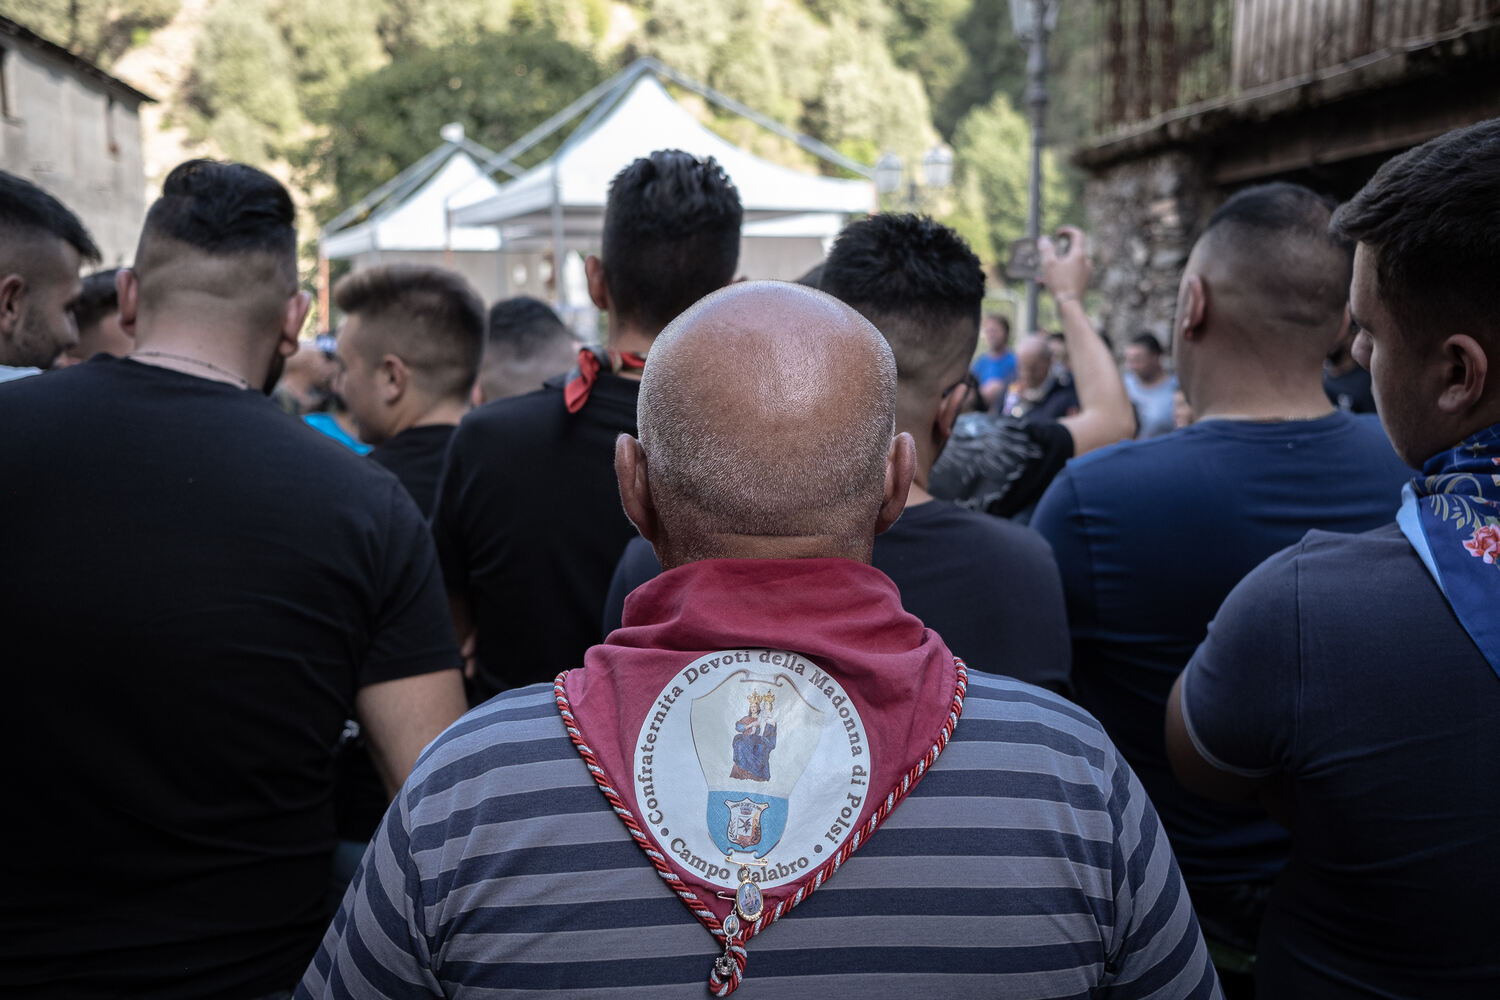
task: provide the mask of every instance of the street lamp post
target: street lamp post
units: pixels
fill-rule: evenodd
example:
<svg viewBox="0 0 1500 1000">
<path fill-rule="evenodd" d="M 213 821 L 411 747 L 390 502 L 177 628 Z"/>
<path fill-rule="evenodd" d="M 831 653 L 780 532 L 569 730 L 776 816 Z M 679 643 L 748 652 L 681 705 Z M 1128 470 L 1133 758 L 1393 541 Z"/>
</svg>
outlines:
<svg viewBox="0 0 1500 1000">
<path fill-rule="evenodd" d="M 1047 99 L 1046 82 L 1046 44 L 1048 35 L 1055 29 L 1059 0 L 1010 0 L 1013 27 L 1017 38 L 1028 45 L 1026 103 L 1028 108 L 1031 131 L 1031 157 L 1027 211 L 1026 236 L 1034 242 L 1040 237 L 1042 205 L 1042 150 Z M 1038 316 L 1038 281 L 1031 277 L 1026 284 L 1025 330 L 1035 328 Z"/>
<path fill-rule="evenodd" d="M 954 156 L 953 152 L 946 144 L 939 143 L 924 154 L 921 163 L 921 180 L 914 169 L 908 180 L 903 202 L 907 211 L 914 211 L 918 208 L 921 189 L 939 190 L 949 186 L 952 180 Z M 891 195 L 900 190 L 906 171 L 902 159 L 891 151 L 880 156 L 875 165 L 874 177 L 878 194 Z"/>
</svg>

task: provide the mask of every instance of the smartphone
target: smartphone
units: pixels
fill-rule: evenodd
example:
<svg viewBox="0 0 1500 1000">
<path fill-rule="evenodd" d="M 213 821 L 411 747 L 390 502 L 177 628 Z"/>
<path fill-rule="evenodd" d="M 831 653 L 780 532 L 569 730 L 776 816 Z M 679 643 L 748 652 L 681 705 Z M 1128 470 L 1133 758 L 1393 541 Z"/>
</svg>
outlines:
<svg viewBox="0 0 1500 1000">
<path fill-rule="evenodd" d="M 1036 240 L 1027 237 L 1010 242 L 1009 257 L 1005 269 L 1006 277 L 1012 280 L 1032 280 L 1040 277 L 1040 258 Z M 1053 237 L 1054 247 L 1058 256 L 1065 256 L 1069 250 L 1070 241 L 1068 235 L 1060 234 Z"/>
</svg>

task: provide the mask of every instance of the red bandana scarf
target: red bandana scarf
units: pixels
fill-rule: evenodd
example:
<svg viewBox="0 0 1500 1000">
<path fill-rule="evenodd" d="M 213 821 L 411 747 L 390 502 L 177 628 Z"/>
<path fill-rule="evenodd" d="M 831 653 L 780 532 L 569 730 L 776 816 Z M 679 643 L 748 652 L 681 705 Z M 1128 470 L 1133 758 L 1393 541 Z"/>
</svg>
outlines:
<svg viewBox="0 0 1500 1000">
<path fill-rule="evenodd" d="M 641 371 L 645 368 L 646 356 L 635 352 L 619 352 L 600 348 L 587 347 L 580 349 L 578 366 L 571 374 L 564 386 L 564 401 L 568 413 L 577 413 L 584 407 L 601 372 L 607 364 L 610 372 L 616 374 L 622 371 Z"/>
<path fill-rule="evenodd" d="M 945 747 L 960 714 L 967 673 L 937 637 L 903 609 L 892 581 L 870 566 L 842 559 L 710 560 L 671 570 L 635 591 L 625 604 L 624 627 L 587 653 L 584 668 L 559 674 L 555 687 L 560 711 L 579 752 L 638 844 L 699 921 L 726 946 L 709 977 L 710 989 L 721 997 L 735 990 L 743 975 L 748 940 L 816 889 L 868 838 Z"/>
</svg>

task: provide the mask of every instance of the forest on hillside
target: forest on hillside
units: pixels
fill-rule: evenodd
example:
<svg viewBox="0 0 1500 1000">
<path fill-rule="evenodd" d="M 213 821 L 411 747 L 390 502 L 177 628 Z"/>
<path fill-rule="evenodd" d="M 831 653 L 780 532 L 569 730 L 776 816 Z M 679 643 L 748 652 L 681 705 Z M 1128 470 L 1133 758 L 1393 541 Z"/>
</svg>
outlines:
<svg viewBox="0 0 1500 1000">
<path fill-rule="evenodd" d="M 955 225 L 989 263 L 1023 230 L 1030 143 L 1023 108 L 1025 52 L 1012 33 L 1007 0 L 1 0 L 0 11 L 108 69 L 153 43 L 153 35 L 170 25 L 191 28 L 191 57 L 175 92 L 162 95 L 167 119 L 204 152 L 274 167 L 291 181 L 320 223 L 435 147 L 442 123 L 460 121 L 472 139 L 498 150 L 640 55 L 654 55 L 686 75 L 870 165 L 887 150 L 914 167 L 934 142 L 950 143 L 955 155 L 954 184 L 943 192 L 920 192 L 916 206 Z M 1067 5 L 1053 41 L 1045 199 L 1049 223 L 1074 217 L 1079 183 L 1060 154 L 1086 132 L 1096 99 L 1090 4 Z M 823 170 L 795 145 L 694 98 L 687 102 L 709 126 L 768 159 Z M 551 152 L 544 144 L 522 161 L 526 166 Z M 888 207 L 908 207 L 904 191 Z"/>
</svg>

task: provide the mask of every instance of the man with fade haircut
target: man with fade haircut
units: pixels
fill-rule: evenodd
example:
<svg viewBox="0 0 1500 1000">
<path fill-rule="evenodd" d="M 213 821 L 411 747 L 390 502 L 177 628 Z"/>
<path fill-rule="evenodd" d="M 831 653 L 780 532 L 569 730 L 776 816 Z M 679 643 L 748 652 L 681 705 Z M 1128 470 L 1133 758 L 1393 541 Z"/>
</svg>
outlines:
<svg viewBox="0 0 1500 1000">
<path fill-rule="evenodd" d="M 334 384 L 353 418 L 360 440 L 374 446 L 367 457 L 393 472 L 426 519 L 431 513 L 445 454 L 455 426 L 468 410 L 484 339 L 484 307 L 479 295 L 461 275 L 446 269 L 405 264 L 375 266 L 346 276 L 334 289 L 333 300 L 345 317 L 335 348 L 340 368 Z M 359 720 L 350 720 L 340 748 L 337 799 L 340 874 L 347 880 L 390 802 L 390 795 L 373 765 Z"/>
<path fill-rule="evenodd" d="M 298 991 L 297 997 L 546 995 L 678 999 L 733 993 L 797 1000 L 837 996 L 1207 998 L 1221 995 L 1186 893 L 1150 801 L 1095 721 L 1063 699 L 1027 684 L 967 670 L 937 635 L 904 610 L 894 583 L 869 564 L 875 536 L 900 516 L 918 459 L 911 435 L 897 432 L 898 364 L 880 331 L 835 298 L 788 282 L 738 283 L 694 305 L 659 336 L 640 388 L 640 439 L 621 434 L 614 459 L 622 504 L 667 569 L 628 599 L 625 626 L 553 682 L 507 692 L 474 711 L 433 745 L 398 798 Z"/>
<path fill-rule="evenodd" d="M 15 797 L 0 874 L 8 888 L 0 907 L 0 994 L 34 996 L 260 997 L 291 988 L 327 923 L 326 895 L 335 836 L 332 800 L 334 753 L 346 717 L 359 718 L 391 793 L 402 784 L 422 748 L 464 710 L 459 665 L 433 546 L 419 512 L 394 477 L 303 427 L 265 398 L 283 358 L 294 351 L 310 300 L 297 286 L 293 202 L 278 181 L 248 166 L 194 159 L 173 169 L 147 215 L 133 267 L 118 275 L 121 318 L 138 340 L 129 358 L 105 356 L 0 391 L 0 553 L 0 621 L 10 682 L 0 739 Z"/>
<path fill-rule="evenodd" d="M 57 199 L 25 179 L 0 171 L 0 383 L 32 375 L 51 367 L 60 354 L 78 341 L 78 328 L 71 310 L 82 289 L 78 272 L 83 261 L 99 261 L 99 250 L 80 220 Z"/>
<path fill-rule="evenodd" d="M 537 390 L 549 380 L 569 372 L 577 363 L 580 342 L 547 304 L 530 296 L 518 296 L 496 302 L 489 310 L 482 363 L 475 394 L 475 405 Z"/>
<path fill-rule="evenodd" d="M 130 331 L 125 330 L 120 320 L 116 282 L 118 269 L 110 269 L 92 274 L 82 280 L 82 288 L 71 309 L 78 332 L 78 341 L 57 357 L 54 367 L 61 368 L 84 362 L 96 354 L 103 353 L 118 357 L 128 355 L 134 347 L 134 337 Z"/>
<path fill-rule="evenodd" d="M 1333 218 L 1332 231 L 1356 244 L 1349 304 L 1359 332 L 1353 353 L 1371 373 L 1380 418 L 1398 454 L 1423 472 L 1403 487 L 1395 522 L 1356 536 L 1313 532 L 1256 568 L 1229 595 L 1172 693 L 1167 736 L 1172 763 L 1185 784 L 1209 796 L 1265 801 L 1292 829 L 1291 858 L 1272 892 L 1255 971 L 1258 995 L 1268 997 L 1478 998 L 1495 996 L 1500 970 L 1491 910 L 1500 890 L 1500 519 L 1500 335 L 1492 287 L 1500 266 L 1500 118 L 1446 134 L 1387 162 Z"/>
<path fill-rule="evenodd" d="M 917 215 L 883 214 L 847 226 L 835 242 L 821 273 L 821 288 L 857 310 L 884 335 L 896 359 L 899 375 L 896 408 L 896 430 L 911 434 L 916 446 L 916 465 L 902 518 L 874 542 L 873 565 L 895 581 L 906 610 L 932 627 L 971 667 L 1018 678 L 1065 694 L 1068 688 L 1070 649 L 1059 574 L 1047 544 L 1032 530 L 933 498 L 925 489 L 931 468 L 946 443 L 959 412 L 973 400 L 974 382 L 965 377 L 977 340 L 986 279 L 978 259 L 955 231 Z M 626 594 L 661 571 L 648 541 L 632 539 L 614 578 L 606 605 L 605 635 L 620 625 Z"/>
<path fill-rule="evenodd" d="M 1024 421 L 1005 413 L 969 413 L 957 420 L 947 446 L 932 467 L 928 487 L 933 496 L 956 501 L 967 508 L 1026 522 L 1048 484 L 1069 459 L 1134 435 L 1134 414 L 1108 346 L 1093 330 L 1082 301 L 1091 273 L 1086 238 L 1081 230 L 1065 226 L 1057 233 L 1065 248 L 1061 255 L 1051 239 L 1044 237 L 1039 243 L 1043 282 L 1056 302 L 1073 367 L 1079 410 L 1055 420 Z M 1043 372 L 1050 370 L 1050 358 L 1042 357 Z"/>
<path fill-rule="evenodd" d="M 686 307 L 732 280 L 738 259 L 742 212 L 738 192 L 717 162 L 668 149 L 634 161 L 612 179 L 605 211 L 601 255 L 586 259 L 590 297 L 608 317 L 607 345 L 580 351 L 575 369 L 528 394 L 487 404 L 466 417 L 454 435 L 432 522 L 459 637 L 476 653 L 477 670 L 471 692 L 479 701 L 505 689 L 544 680 L 577 664 L 597 638 L 609 579 L 634 529 L 620 509 L 610 466 L 616 436 L 635 433 L 639 378 L 656 335 Z"/>
<path fill-rule="evenodd" d="M 333 292 L 335 303 L 346 316 L 335 348 L 341 369 L 335 385 L 354 420 L 360 440 L 375 447 L 368 456 L 393 472 L 411 494 L 425 518 L 431 515 L 445 451 L 457 424 L 467 412 L 484 342 L 484 306 L 478 294 L 462 276 L 447 269 L 395 263 L 366 269 L 343 278 Z"/>
<path fill-rule="evenodd" d="M 1377 420 L 1335 411 L 1321 389 L 1321 362 L 1345 325 L 1351 246 L 1327 233 L 1332 205 L 1303 186 L 1277 183 L 1240 190 L 1214 213 L 1190 254 L 1181 282 L 1174 329 L 1176 372 L 1197 420 L 1192 426 L 1163 437 L 1123 444 L 1071 462 L 1050 487 L 1032 521 L 1057 554 L 1067 599 L 1077 700 L 1098 717 L 1142 779 L 1171 837 L 1207 937 L 1247 957 L 1252 953 L 1270 882 L 1286 861 L 1287 833 L 1257 808 L 1211 803 L 1181 788 L 1169 770 L 1162 735 L 1168 694 L 1225 596 L 1255 565 L 1312 529 L 1356 532 L 1386 521 L 1410 472 L 1392 449 Z"/>
</svg>

